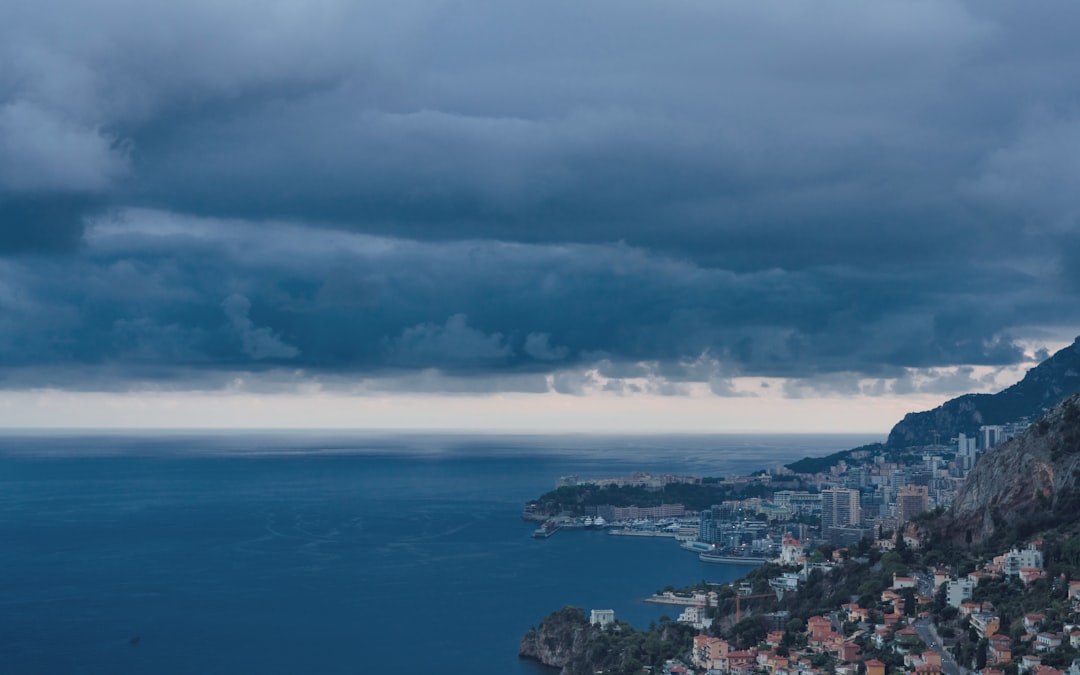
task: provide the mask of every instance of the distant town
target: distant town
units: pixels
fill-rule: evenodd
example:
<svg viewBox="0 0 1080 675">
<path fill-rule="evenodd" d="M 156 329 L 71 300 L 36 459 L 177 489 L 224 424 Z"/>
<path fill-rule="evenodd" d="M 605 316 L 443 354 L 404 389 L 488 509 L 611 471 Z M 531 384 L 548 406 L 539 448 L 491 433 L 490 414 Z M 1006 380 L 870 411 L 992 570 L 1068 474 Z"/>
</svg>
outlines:
<svg viewBox="0 0 1080 675">
<path fill-rule="evenodd" d="M 1026 419 L 1010 425 L 983 425 L 975 438 L 960 434 L 946 445 L 935 445 L 896 452 L 879 445 L 848 452 L 825 470 L 807 473 L 782 465 L 748 476 L 726 476 L 722 480 L 683 475 L 640 473 L 617 477 L 585 478 L 574 475 L 560 477 L 556 482 L 556 497 L 560 490 L 574 493 L 574 504 L 567 509 L 567 500 L 543 499 L 527 503 L 522 517 L 545 524 L 535 532 L 538 537 L 549 536 L 561 528 L 606 527 L 613 535 L 666 536 L 698 543 L 699 552 L 761 560 L 779 558 L 785 536 L 793 537 L 809 547 L 824 543 L 848 547 L 886 531 L 894 531 L 925 512 L 947 508 L 983 453 L 1022 433 L 1031 423 Z M 633 504 L 623 505 L 583 502 L 579 497 L 590 487 L 592 500 L 606 492 L 625 496 L 614 488 L 640 488 L 653 495 L 673 492 L 672 486 L 722 487 L 731 492 L 752 493 L 756 496 L 721 501 L 700 509 L 685 503 Z M 700 498 L 707 490 L 696 490 L 694 496 Z"/>
</svg>

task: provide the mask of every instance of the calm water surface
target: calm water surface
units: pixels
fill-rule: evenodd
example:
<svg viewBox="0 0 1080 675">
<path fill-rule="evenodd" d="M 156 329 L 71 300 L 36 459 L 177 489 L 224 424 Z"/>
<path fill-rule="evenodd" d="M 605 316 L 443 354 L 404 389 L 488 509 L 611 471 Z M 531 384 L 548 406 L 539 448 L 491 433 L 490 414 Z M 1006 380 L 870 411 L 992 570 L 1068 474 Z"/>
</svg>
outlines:
<svg viewBox="0 0 1080 675">
<path fill-rule="evenodd" d="M 561 605 L 612 609 L 638 627 L 680 610 L 643 604 L 639 599 L 666 585 L 735 579 L 746 569 L 704 564 L 669 540 L 612 537 L 599 532 L 561 532 L 546 541 L 529 538 L 533 526 L 518 517 L 523 502 L 552 488 L 559 475 L 606 476 L 645 470 L 715 475 L 741 473 L 878 440 L 860 436 L 733 436 L 652 438 L 311 435 L 12 435 L 0 437 L 0 673 L 365 673 L 380 668 L 403 674 L 439 672 L 538 674 L 542 669 L 515 656 L 522 633 Z"/>
</svg>

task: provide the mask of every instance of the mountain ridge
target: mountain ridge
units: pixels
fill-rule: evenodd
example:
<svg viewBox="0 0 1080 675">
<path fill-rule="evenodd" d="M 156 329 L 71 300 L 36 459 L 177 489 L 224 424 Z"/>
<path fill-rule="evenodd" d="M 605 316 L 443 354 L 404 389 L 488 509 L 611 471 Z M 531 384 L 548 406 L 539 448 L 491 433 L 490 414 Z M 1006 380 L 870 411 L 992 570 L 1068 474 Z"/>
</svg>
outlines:
<svg viewBox="0 0 1080 675">
<path fill-rule="evenodd" d="M 909 413 L 892 428 L 885 445 L 891 449 L 927 445 L 935 443 L 935 431 L 939 440 L 954 438 L 961 432 L 974 437 L 980 426 L 1012 423 L 1022 419 L 1039 417 L 1067 396 L 1080 392 L 1080 336 L 1072 344 L 1062 349 L 1027 372 L 1021 381 L 995 394 L 967 394 L 950 400 L 931 410 Z"/>
</svg>

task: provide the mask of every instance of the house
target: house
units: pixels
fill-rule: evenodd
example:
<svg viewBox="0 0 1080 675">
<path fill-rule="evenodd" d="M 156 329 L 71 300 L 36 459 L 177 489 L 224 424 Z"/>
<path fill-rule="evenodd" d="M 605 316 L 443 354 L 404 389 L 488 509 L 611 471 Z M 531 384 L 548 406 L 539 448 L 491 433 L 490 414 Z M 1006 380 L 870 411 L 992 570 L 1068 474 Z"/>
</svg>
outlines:
<svg viewBox="0 0 1080 675">
<path fill-rule="evenodd" d="M 1004 665 L 1012 661 L 1011 646 L 1011 639 L 1006 635 L 1000 634 L 996 634 L 988 638 L 987 653 L 987 660 L 990 665 Z"/>
<path fill-rule="evenodd" d="M 906 647 L 915 646 L 920 640 L 916 628 L 909 626 L 896 632 L 896 638 L 900 645 Z"/>
<path fill-rule="evenodd" d="M 966 602 L 962 602 L 959 607 L 959 615 L 962 617 L 966 617 L 971 615 L 976 612 L 983 611 L 990 611 L 990 606 L 984 606 L 984 603 Z"/>
<path fill-rule="evenodd" d="M 729 652 L 727 656 L 728 660 L 728 669 L 733 673 L 737 672 L 737 669 L 745 669 L 746 672 L 752 672 L 756 665 L 756 661 L 757 653 L 755 649 L 741 651 Z"/>
<path fill-rule="evenodd" d="M 917 584 L 916 579 L 912 577 L 898 576 L 894 573 L 893 578 L 892 590 L 899 590 L 909 588 L 916 588 Z"/>
<path fill-rule="evenodd" d="M 820 642 L 824 640 L 832 630 L 831 622 L 826 618 L 822 616 L 813 616 L 807 622 L 807 630 L 811 640 Z"/>
<path fill-rule="evenodd" d="M 1074 600 L 1080 600 L 1080 580 L 1075 581 L 1069 581 L 1068 586 L 1068 592 L 1067 599 Z"/>
<path fill-rule="evenodd" d="M 841 606 L 841 609 L 846 613 L 847 621 L 857 622 L 868 621 L 869 615 L 866 609 L 862 608 L 856 603 L 846 603 Z"/>
<path fill-rule="evenodd" d="M 863 663 L 866 669 L 866 675 L 885 675 L 886 668 L 884 663 L 875 659 L 871 659 Z"/>
<path fill-rule="evenodd" d="M 1025 655 L 1020 658 L 1019 669 L 1020 672 L 1028 672 L 1033 670 L 1037 667 L 1041 665 L 1041 659 L 1042 658 L 1030 655 Z"/>
<path fill-rule="evenodd" d="M 1041 613 L 1030 613 L 1024 615 L 1023 622 L 1026 632 L 1033 635 L 1038 633 L 1046 619 L 1046 615 Z"/>
<path fill-rule="evenodd" d="M 837 654 L 838 660 L 844 663 L 853 663 L 859 660 L 861 655 L 861 651 L 859 646 L 851 642 L 843 642 L 838 645 Z"/>
<path fill-rule="evenodd" d="M 687 624 L 699 630 L 706 629 L 712 626 L 713 619 L 707 617 L 706 607 L 699 605 L 695 606 L 687 606 L 676 620 L 677 623 Z"/>
<path fill-rule="evenodd" d="M 1052 652 L 1061 646 L 1062 640 L 1061 636 L 1057 634 L 1048 632 L 1041 632 L 1036 637 L 1035 648 L 1040 651 Z"/>
</svg>

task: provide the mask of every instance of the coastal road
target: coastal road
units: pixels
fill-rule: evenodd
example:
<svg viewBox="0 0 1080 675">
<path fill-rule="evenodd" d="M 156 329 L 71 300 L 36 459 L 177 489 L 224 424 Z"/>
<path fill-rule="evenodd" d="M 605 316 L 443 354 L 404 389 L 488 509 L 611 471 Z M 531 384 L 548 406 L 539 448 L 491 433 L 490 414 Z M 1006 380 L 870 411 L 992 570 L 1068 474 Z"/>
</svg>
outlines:
<svg viewBox="0 0 1080 675">
<path fill-rule="evenodd" d="M 942 657 L 942 671 L 943 675 L 964 675 L 968 672 L 959 666 L 949 652 L 945 649 L 933 623 L 927 619 L 920 619 L 913 624 L 921 640 Z"/>
</svg>

